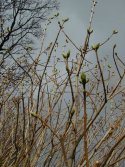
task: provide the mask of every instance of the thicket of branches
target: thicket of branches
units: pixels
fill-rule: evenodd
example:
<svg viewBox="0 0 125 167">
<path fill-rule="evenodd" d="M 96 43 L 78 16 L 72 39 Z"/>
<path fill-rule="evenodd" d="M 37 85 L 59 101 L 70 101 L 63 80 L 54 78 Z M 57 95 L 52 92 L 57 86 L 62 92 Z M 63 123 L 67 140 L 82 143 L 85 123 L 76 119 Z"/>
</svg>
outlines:
<svg viewBox="0 0 125 167">
<path fill-rule="evenodd" d="M 38 36 L 40 27 L 40 20 L 46 19 L 48 11 L 56 7 L 56 1 L 43 1 L 27 0 L 11 1 L 2 1 L 0 5 L 1 18 L 0 47 L 0 102 L 0 163 L 2 167 L 16 166 L 21 167 L 52 166 L 60 167 L 62 166 L 71 167 L 75 166 L 80 167 L 113 167 L 118 164 L 120 165 L 125 158 L 125 122 L 125 87 L 124 82 L 125 68 L 125 64 L 118 54 L 116 44 L 112 48 L 112 59 L 115 65 L 111 66 L 107 57 L 100 59 L 101 48 L 118 32 L 115 29 L 105 41 L 90 46 L 89 42 L 91 37 L 95 33 L 92 29 L 92 22 L 97 1 L 92 1 L 91 11 L 89 25 L 86 31 L 86 36 L 82 47 L 77 45 L 65 31 L 64 25 L 68 20 L 67 18 L 58 22 L 58 31 L 55 40 L 50 42 L 46 48 L 44 44 L 47 32 L 47 28 L 54 19 L 58 17 L 58 13 L 49 19 L 40 40 L 40 51 L 36 53 L 34 49 L 35 44 L 33 35 Z M 94 62 L 87 59 L 88 54 L 92 54 Z M 65 40 L 63 44 L 58 43 L 62 35 Z M 76 50 L 75 57 L 72 50 Z M 70 44 L 73 47 L 69 48 Z"/>
</svg>

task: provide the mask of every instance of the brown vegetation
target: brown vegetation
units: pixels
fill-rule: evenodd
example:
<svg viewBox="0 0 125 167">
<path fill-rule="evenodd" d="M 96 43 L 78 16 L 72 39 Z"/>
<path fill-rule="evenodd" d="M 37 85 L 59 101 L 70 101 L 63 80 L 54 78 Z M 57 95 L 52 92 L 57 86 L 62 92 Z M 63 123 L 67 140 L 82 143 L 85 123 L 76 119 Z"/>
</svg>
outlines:
<svg viewBox="0 0 125 167">
<path fill-rule="evenodd" d="M 118 32 L 114 31 L 110 35 L 104 42 L 89 46 L 89 41 L 93 33 L 92 26 L 92 22 L 97 1 L 93 1 L 89 25 L 87 30 L 83 48 L 79 47 L 65 32 L 64 26 L 68 19 L 58 22 L 59 29 L 55 40 L 46 47 L 44 45 L 46 33 L 43 34 L 40 42 L 41 48 L 37 54 L 31 44 L 24 48 L 25 40 L 21 42 L 21 38 L 18 33 L 14 35 L 13 33 L 15 29 L 12 24 L 8 32 L 1 35 L 0 53 L 2 56 L 0 70 L 1 70 L 0 83 L 0 163 L 2 167 L 16 166 L 19 167 L 53 166 L 60 167 L 62 166 L 71 167 L 75 166 L 80 167 L 113 167 L 125 159 L 125 130 L 124 126 L 125 116 L 125 87 L 124 83 L 125 69 L 125 65 L 116 51 L 116 45 L 113 46 L 111 58 L 114 62 L 114 68 L 109 64 L 107 56 L 100 60 L 100 49 Z M 95 59 L 95 63 L 87 60 L 87 56 L 90 52 Z M 65 43 L 59 45 L 58 40 L 61 36 L 65 36 Z M 19 42 L 11 43 L 12 36 L 18 36 Z M 76 57 L 69 48 L 69 42 L 76 51 Z M 61 53 L 59 49 L 60 45 L 65 45 L 65 52 Z M 58 14 L 49 20 L 47 26 L 49 25 L 54 18 L 59 16 Z M 15 18 L 17 9 L 13 7 L 13 11 Z M 45 32 L 48 31 L 46 26 Z"/>
</svg>

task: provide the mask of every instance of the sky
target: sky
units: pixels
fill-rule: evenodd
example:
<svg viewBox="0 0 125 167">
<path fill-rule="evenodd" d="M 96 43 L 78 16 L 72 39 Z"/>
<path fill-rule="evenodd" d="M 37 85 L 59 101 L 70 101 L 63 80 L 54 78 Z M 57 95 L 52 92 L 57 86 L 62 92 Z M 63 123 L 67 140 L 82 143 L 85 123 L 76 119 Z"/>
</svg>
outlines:
<svg viewBox="0 0 125 167">
<path fill-rule="evenodd" d="M 95 10 L 95 13 L 93 21 L 93 27 L 94 31 L 93 35 L 93 39 L 97 41 L 99 40 L 103 40 L 102 41 L 111 33 L 113 29 L 115 29 L 119 31 L 119 34 L 113 40 L 117 42 L 120 49 L 124 49 L 125 37 L 125 0 L 98 0 L 98 3 Z M 62 10 L 60 12 L 62 16 L 66 16 L 70 18 L 70 21 L 67 26 L 69 28 L 67 28 L 69 32 L 73 38 L 78 40 L 79 41 L 84 40 L 81 38 L 84 38 L 84 33 L 88 25 L 90 15 L 91 5 L 91 0 L 61 0 L 60 10 Z M 83 37 L 82 35 L 83 33 Z"/>
<path fill-rule="evenodd" d="M 92 35 L 90 43 L 92 44 L 95 43 L 102 42 L 111 34 L 114 29 L 119 31 L 117 32 L 120 32 L 112 38 L 102 49 L 102 54 L 109 54 L 109 56 L 112 52 L 112 47 L 116 42 L 117 46 L 117 50 L 119 54 L 119 56 L 124 58 L 125 49 L 124 44 L 125 46 L 125 0 L 98 0 L 97 7 L 96 5 L 95 11 L 92 28 L 93 28 L 94 32 Z M 89 22 L 91 6 L 91 0 L 60 0 L 60 5 L 59 14 L 60 12 L 59 20 L 63 19 L 61 18 L 69 17 L 69 22 L 65 24 L 65 29 L 64 29 L 66 32 L 71 38 L 73 40 L 77 43 L 78 46 L 82 46 L 84 42 L 85 35 Z M 52 39 L 54 38 L 58 28 L 57 24 L 54 22 L 50 27 L 49 31 L 48 32 L 48 39 Z"/>
</svg>

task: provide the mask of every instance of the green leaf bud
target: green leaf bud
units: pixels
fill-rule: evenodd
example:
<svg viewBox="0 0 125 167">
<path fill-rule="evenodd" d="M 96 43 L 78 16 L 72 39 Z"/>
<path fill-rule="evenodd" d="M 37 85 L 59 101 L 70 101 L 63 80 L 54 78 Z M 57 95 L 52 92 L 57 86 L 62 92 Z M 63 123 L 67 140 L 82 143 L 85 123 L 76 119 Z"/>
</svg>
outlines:
<svg viewBox="0 0 125 167">
<path fill-rule="evenodd" d="M 59 15 L 59 13 L 57 13 L 53 16 L 58 17 Z"/>
<path fill-rule="evenodd" d="M 111 66 L 112 65 L 108 64 L 108 68 L 111 68 Z"/>
<path fill-rule="evenodd" d="M 88 34 L 92 34 L 93 33 L 93 29 L 87 29 Z"/>
<path fill-rule="evenodd" d="M 65 60 L 67 58 L 67 54 L 64 52 L 63 51 L 62 55 Z"/>
<path fill-rule="evenodd" d="M 117 30 L 113 30 L 113 34 L 117 34 L 119 32 Z"/>
<path fill-rule="evenodd" d="M 86 84 L 86 74 L 83 72 L 82 72 L 80 77 L 81 81 L 82 84 Z"/>
<path fill-rule="evenodd" d="M 100 46 L 100 43 L 96 43 L 98 44 L 92 45 L 92 49 L 94 50 L 98 50 Z"/>
<path fill-rule="evenodd" d="M 70 49 L 67 53 L 63 52 L 62 55 L 64 59 L 68 59 L 70 56 Z"/>
<path fill-rule="evenodd" d="M 70 56 L 70 49 L 67 53 L 67 60 Z"/>
<path fill-rule="evenodd" d="M 64 18 L 66 19 L 62 19 L 62 20 L 64 23 L 70 20 L 68 19 L 70 18 Z"/>
</svg>

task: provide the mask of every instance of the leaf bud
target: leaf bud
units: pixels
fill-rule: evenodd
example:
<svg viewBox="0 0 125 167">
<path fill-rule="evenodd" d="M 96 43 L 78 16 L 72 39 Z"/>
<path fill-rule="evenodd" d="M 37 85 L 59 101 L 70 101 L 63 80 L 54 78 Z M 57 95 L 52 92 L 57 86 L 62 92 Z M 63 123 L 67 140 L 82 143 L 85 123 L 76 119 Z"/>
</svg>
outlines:
<svg viewBox="0 0 125 167">
<path fill-rule="evenodd" d="M 62 20 L 64 23 L 70 20 L 68 19 L 70 18 L 64 18 L 66 19 L 62 19 Z"/>
<path fill-rule="evenodd" d="M 81 81 L 81 83 L 85 85 L 87 81 L 86 80 L 86 74 L 83 72 L 82 72 L 80 77 Z"/>
<path fill-rule="evenodd" d="M 96 43 L 98 44 L 92 45 L 92 49 L 97 51 L 99 49 L 100 45 L 100 43 Z"/>
<path fill-rule="evenodd" d="M 117 30 L 113 30 L 113 34 L 117 34 L 119 32 Z"/>
</svg>

